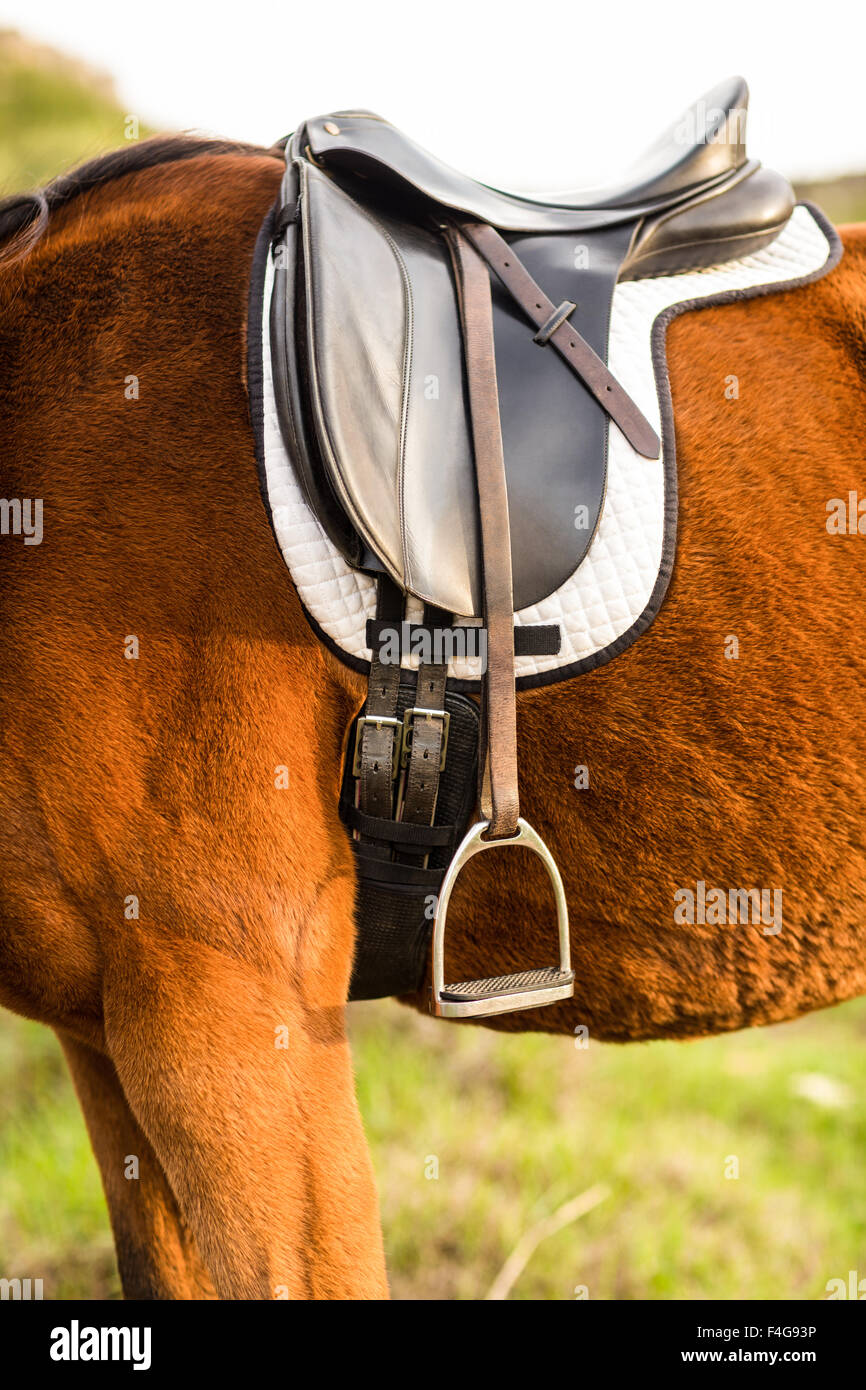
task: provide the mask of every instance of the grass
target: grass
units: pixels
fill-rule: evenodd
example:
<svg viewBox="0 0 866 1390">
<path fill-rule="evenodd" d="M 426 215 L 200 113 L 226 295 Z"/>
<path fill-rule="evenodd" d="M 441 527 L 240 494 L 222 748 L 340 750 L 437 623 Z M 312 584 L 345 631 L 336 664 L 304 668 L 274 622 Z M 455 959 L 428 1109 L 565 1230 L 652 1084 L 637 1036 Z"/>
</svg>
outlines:
<svg viewBox="0 0 866 1390">
<path fill-rule="evenodd" d="M 70 167 L 123 144 L 126 137 L 125 122 L 128 115 L 119 105 L 110 79 L 52 50 L 29 42 L 13 32 L 0 31 L 0 195 L 39 186 Z M 151 131 L 142 124 L 139 135 L 145 136 Z"/>
<path fill-rule="evenodd" d="M 861 1179 L 866 1140 L 866 999 L 775 1028 L 689 1043 L 575 1047 L 572 1039 L 504 1035 L 424 1019 L 392 1003 L 353 1006 L 351 1013 L 359 1097 L 376 1166 L 392 1291 L 397 1299 L 483 1299 L 508 1255 L 529 1227 L 596 1183 L 610 1192 L 589 1214 L 540 1243 L 509 1294 L 518 1299 L 815 1299 L 826 1297 L 826 1282 L 856 1269 L 866 1277 L 866 1200 Z M 110 1235 L 95 1163 L 58 1047 L 48 1031 L 4 1013 L 0 1022 L 0 1276 L 43 1277 L 46 1298 L 119 1296 Z"/>
<path fill-rule="evenodd" d="M 120 1290 L 107 1216 L 99 1176 L 81 1115 L 59 1046 L 49 1029 L 0 1013 L 0 1277 L 43 1278 L 45 1298 L 118 1298 Z"/>
<path fill-rule="evenodd" d="M 802 198 L 811 200 L 823 208 L 832 221 L 839 225 L 866 220 L 866 175 L 854 174 L 823 181 L 805 182 L 797 186 L 798 195 Z"/>
<path fill-rule="evenodd" d="M 828 1280 L 857 1267 L 866 1276 L 866 1206 L 861 1177 L 866 1138 L 866 999 L 775 1028 L 692 1043 L 654 1043 L 622 1048 L 595 1044 L 578 1051 L 570 1039 L 509 1038 L 476 1029 L 448 1027 L 383 1004 L 358 1008 L 354 1028 L 360 1098 L 378 1171 L 387 1251 L 395 1297 L 481 1298 L 522 1233 L 565 1201 L 599 1182 L 610 1187 L 610 1196 L 577 1224 L 541 1244 L 513 1290 L 513 1298 L 572 1299 L 578 1286 L 602 1299 L 821 1298 Z M 438 1178 L 429 1178 L 431 1155 L 438 1159 Z"/>
</svg>

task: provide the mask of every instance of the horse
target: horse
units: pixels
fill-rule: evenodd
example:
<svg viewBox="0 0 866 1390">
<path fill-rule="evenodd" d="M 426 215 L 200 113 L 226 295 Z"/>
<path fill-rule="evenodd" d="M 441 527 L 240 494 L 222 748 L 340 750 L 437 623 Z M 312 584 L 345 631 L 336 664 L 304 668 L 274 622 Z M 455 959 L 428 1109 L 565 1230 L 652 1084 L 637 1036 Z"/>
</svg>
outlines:
<svg viewBox="0 0 866 1390">
<path fill-rule="evenodd" d="M 37 193 L 0 204 L 0 405 L 4 446 L 0 659 L 4 756 L 0 770 L 0 1003 L 55 1030 L 66 1056 L 101 1172 L 126 1299 L 383 1299 L 388 1293 L 375 1183 L 354 1091 L 345 1015 L 355 936 L 353 856 L 337 807 L 348 726 L 364 699 L 364 683 L 313 634 L 279 553 L 259 492 L 245 381 L 246 297 L 255 238 L 281 184 L 282 151 L 163 136 L 93 161 Z M 485 1020 L 498 1029 L 588 1033 L 598 1040 L 685 1039 L 789 1019 L 865 991 L 866 660 L 858 640 L 866 587 L 858 534 L 832 534 L 827 505 L 858 486 L 866 421 L 866 227 L 849 226 L 841 263 L 820 282 L 764 300 L 701 308 L 672 323 L 668 349 L 678 448 L 680 534 L 667 600 L 647 633 L 605 668 L 518 695 L 523 804 L 560 864 L 570 910 L 575 996 L 543 1009 Z M 522 856 L 480 856 L 462 876 L 451 901 L 449 950 L 462 979 L 531 960 L 551 910 L 545 875 Z M 675 920 L 677 889 L 720 883 L 784 888 L 783 928 Z M 40 510 L 41 535 L 16 533 L 11 498 Z M 426 989 L 403 1002 L 425 1009 Z"/>
</svg>

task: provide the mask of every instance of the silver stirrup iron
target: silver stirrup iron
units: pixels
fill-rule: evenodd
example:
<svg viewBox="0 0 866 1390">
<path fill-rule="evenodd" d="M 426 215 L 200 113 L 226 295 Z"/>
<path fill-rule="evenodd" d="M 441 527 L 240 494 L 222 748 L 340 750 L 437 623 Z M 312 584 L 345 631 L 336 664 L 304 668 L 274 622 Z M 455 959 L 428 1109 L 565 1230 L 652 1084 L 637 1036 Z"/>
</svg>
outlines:
<svg viewBox="0 0 866 1390">
<path fill-rule="evenodd" d="M 520 817 L 515 835 L 506 839 L 486 840 L 482 838 L 490 822 L 482 821 L 472 826 L 458 847 L 445 875 L 439 895 L 433 929 L 433 965 L 432 1010 L 436 1016 L 458 1018 L 493 1015 L 546 1005 L 574 995 L 574 974 L 571 968 L 567 905 L 560 873 L 548 848 L 530 825 Z M 444 948 L 445 926 L 450 897 L 459 872 L 468 860 L 480 851 L 522 846 L 535 852 L 544 864 L 554 889 L 559 941 L 559 965 L 535 968 L 509 975 L 479 979 L 446 985 L 444 981 Z"/>
</svg>

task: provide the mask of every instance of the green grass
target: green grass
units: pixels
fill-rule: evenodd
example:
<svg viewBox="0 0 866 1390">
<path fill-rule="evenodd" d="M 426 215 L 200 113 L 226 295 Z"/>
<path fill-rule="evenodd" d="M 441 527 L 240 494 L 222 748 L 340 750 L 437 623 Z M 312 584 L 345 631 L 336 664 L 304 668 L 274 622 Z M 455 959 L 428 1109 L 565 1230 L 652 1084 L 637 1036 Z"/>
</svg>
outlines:
<svg viewBox="0 0 866 1390">
<path fill-rule="evenodd" d="M 0 195 L 39 186 L 68 168 L 124 143 L 126 115 L 134 114 L 122 110 L 109 79 L 85 69 L 82 65 L 7 31 L 0 33 Z M 143 124 L 139 132 L 142 137 L 151 132 Z"/>
<path fill-rule="evenodd" d="M 866 220 L 866 175 L 854 174 L 823 181 L 805 182 L 797 185 L 797 192 L 800 197 L 809 199 L 821 206 L 833 222 L 839 225 Z"/>
<path fill-rule="evenodd" d="M 692 1043 L 658 1043 L 619 1048 L 592 1043 L 582 1052 L 568 1039 L 511 1037 L 435 1023 L 386 1004 L 358 1008 L 353 1029 L 360 1098 L 376 1163 L 393 1293 L 402 1298 L 482 1298 L 521 1234 L 564 1202 L 600 1182 L 611 1189 L 608 1198 L 584 1218 L 541 1243 L 514 1288 L 513 1298 L 572 1299 L 578 1285 L 599 1299 L 821 1298 L 828 1280 L 856 1267 L 866 1277 L 866 1201 L 861 1188 L 866 1137 L 866 1001 L 859 1001 L 781 1027 Z M 809 1076 L 820 1101 L 797 1094 Z M 431 1154 L 438 1158 L 438 1180 L 425 1176 Z M 732 1155 L 739 1161 L 739 1178 L 724 1176 Z"/>
<path fill-rule="evenodd" d="M 572 1299 L 581 1285 L 592 1299 L 821 1299 L 828 1280 L 857 1269 L 866 1277 L 866 1200 L 861 1183 L 866 1140 L 866 999 L 779 1027 L 697 1042 L 575 1048 L 572 1040 L 500 1034 L 423 1019 L 392 1003 L 352 1006 L 351 1016 L 359 1095 L 378 1177 L 393 1296 L 405 1299 L 477 1299 L 485 1296 L 502 1264 L 523 1234 L 569 1199 L 600 1183 L 610 1194 L 589 1214 L 540 1243 L 510 1293 L 514 1299 Z M 97 1170 L 60 1052 L 50 1032 L 3 1013 L 0 1026 L 0 1275 L 44 1278 L 45 1297 L 117 1297 L 118 1286 Z M 724 1176 L 733 1155 L 739 1163 L 739 1178 Z"/>
<path fill-rule="evenodd" d="M 0 1015 L 0 1277 L 43 1278 L 45 1298 L 100 1298 L 120 1296 L 108 1219 L 97 1169 L 76 1097 L 59 1046 L 50 1030 L 4 1013 Z"/>
</svg>

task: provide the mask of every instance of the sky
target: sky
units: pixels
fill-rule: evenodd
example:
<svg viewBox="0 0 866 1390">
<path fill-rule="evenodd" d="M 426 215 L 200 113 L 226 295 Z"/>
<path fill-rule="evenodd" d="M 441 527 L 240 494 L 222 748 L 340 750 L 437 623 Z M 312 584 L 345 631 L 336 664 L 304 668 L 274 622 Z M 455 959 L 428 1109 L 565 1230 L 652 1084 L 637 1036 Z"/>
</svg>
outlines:
<svg viewBox="0 0 866 1390">
<path fill-rule="evenodd" d="M 600 3 L 554 0 L 487 0 L 306 0 L 233 0 L 147 0 L 142 5 L 102 0 L 0 0 L 0 24 L 68 52 L 113 75 L 123 107 L 159 129 L 196 129 L 268 145 L 311 115 L 356 106 L 375 110 L 460 169 L 495 184 L 530 189 L 569 189 L 613 181 L 690 103 L 724 77 L 740 72 L 752 88 L 749 152 L 792 178 L 866 170 L 866 2 L 857 0 L 823 6 L 792 0 L 658 0 Z"/>
</svg>

